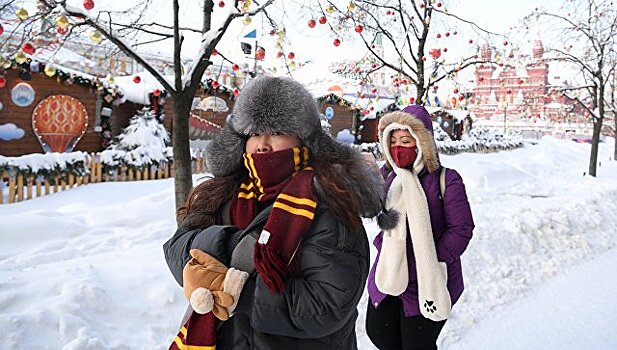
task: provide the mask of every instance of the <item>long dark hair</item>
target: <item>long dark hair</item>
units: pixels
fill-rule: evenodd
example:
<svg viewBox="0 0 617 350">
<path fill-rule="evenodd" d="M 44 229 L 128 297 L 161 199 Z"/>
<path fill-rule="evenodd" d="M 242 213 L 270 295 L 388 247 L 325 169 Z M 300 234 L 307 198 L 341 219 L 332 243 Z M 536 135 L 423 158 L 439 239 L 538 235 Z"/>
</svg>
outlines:
<svg viewBox="0 0 617 350">
<path fill-rule="evenodd" d="M 179 208 L 177 212 L 177 221 L 190 229 L 208 226 L 219 223 L 220 211 L 225 203 L 233 199 L 240 185 L 249 176 L 245 170 L 236 174 L 224 177 L 216 177 L 201 183 L 191 191 L 185 205 Z M 346 225 L 352 233 L 361 230 L 362 222 L 360 216 L 362 212 L 362 202 L 359 194 L 341 174 L 341 168 L 346 168 L 344 164 L 333 164 L 324 160 L 314 160 L 315 176 L 319 186 L 318 193 L 319 201 L 329 207 L 335 217 Z M 344 162 L 352 162 L 352 159 L 348 159 Z"/>
</svg>

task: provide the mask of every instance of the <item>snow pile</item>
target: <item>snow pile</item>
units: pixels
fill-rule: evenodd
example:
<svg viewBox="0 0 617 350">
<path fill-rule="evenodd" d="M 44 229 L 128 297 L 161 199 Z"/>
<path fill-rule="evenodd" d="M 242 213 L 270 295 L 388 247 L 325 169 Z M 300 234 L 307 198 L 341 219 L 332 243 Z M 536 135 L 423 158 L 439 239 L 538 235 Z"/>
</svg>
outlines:
<svg viewBox="0 0 617 350">
<path fill-rule="evenodd" d="M 78 176 L 82 176 L 89 173 L 87 165 L 90 158 L 88 154 L 84 152 L 58 153 L 35 153 L 17 157 L 5 157 L 0 155 L 0 174 L 6 171 L 10 174 L 49 178 L 68 173 Z"/>
<path fill-rule="evenodd" d="M 437 139 L 436 142 L 439 153 L 444 154 L 456 154 L 462 152 L 466 152 L 485 153 L 496 152 L 504 150 L 510 150 L 518 148 L 523 145 L 523 139 L 518 135 L 508 135 L 504 136 L 495 134 L 492 130 L 485 126 L 479 126 L 471 129 L 469 133 L 463 135 L 461 140 L 453 140 L 443 137 L 443 135 L 448 136 L 440 127 L 434 125 L 434 129 L 439 128 L 443 133 L 435 132 L 436 136 L 441 134 L 442 140 Z"/>
</svg>

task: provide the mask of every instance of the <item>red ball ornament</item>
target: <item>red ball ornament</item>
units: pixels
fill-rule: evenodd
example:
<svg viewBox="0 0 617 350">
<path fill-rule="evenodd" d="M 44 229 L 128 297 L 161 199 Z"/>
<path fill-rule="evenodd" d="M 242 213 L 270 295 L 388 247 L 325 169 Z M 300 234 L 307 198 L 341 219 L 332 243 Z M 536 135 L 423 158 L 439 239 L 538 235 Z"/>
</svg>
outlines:
<svg viewBox="0 0 617 350">
<path fill-rule="evenodd" d="M 289 58 L 287 59 L 293 60 L 295 57 L 295 53 L 293 52 L 289 52 L 287 56 Z"/>
<path fill-rule="evenodd" d="M 412 104 L 416 103 L 415 102 L 415 98 L 414 97 L 410 97 L 409 99 L 409 103 Z"/>
<path fill-rule="evenodd" d="M 469 44 L 473 44 L 473 40 L 471 38 L 469 41 Z"/>
<path fill-rule="evenodd" d="M 447 37 L 451 36 L 450 35 L 450 32 L 446 32 L 445 35 Z"/>
<path fill-rule="evenodd" d="M 449 49 L 445 48 L 444 47 L 443 52 L 447 52 L 448 50 Z"/>
<path fill-rule="evenodd" d="M 454 94 L 458 94 L 459 90 L 458 89 L 454 89 L 454 92 L 453 90 Z"/>
<path fill-rule="evenodd" d="M 426 61 L 426 57 L 424 55 L 422 58 L 422 61 Z"/>
<path fill-rule="evenodd" d="M 503 44 L 505 46 L 509 45 L 508 44 L 508 41 L 504 41 Z"/>
<path fill-rule="evenodd" d="M 219 81 L 214 81 L 211 83 L 211 87 L 214 89 L 218 89 L 220 85 L 218 82 Z"/>
<path fill-rule="evenodd" d="M 0 23 L 0 34 L 1 36 L 4 32 L 4 29 L 2 25 Z"/>
<path fill-rule="evenodd" d="M 234 88 L 233 90 L 233 94 L 234 96 L 238 96 L 240 93 L 239 89 L 238 88 Z"/>
<path fill-rule="evenodd" d="M 508 94 L 512 94 L 512 90 L 509 89 L 505 92 Z"/>
<path fill-rule="evenodd" d="M 218 55 L 218 51 L 216 49 L 212 49 L 211 54 L 213 56 L 214 56 Z"/>
<path fill-rule="evenodd" d="M 218 5 L 221 9 L 222 8 L 225 6 L 225 2 L 223 1 L 219 1 Z"/>
<path fill-rule="evenodd" d="M 459 101 L 462 101 L 466 98 L 462 95 L 459 96 Z"/>
<path fill-rule="evenodd" d="M 233 63 L 232 68 L 234 71 L 238 71 L 240 68 L 238 64 L 234 64 Z"/>
<path fill-rule="evenodd" d="M 341 43 L 340 39 L 336 38 L 333 42 L 334 46 L 338 47 Z"/>
<path fill-rule="evenodd" d="M 524 83 L 524 82 L 521 78 L 518 82 L 519 85 Z"/>
<path fill-rule="evenodd" d="M 94 1 L 90 0 L 84 0 L 83 5 L 85 9 L 89 11 L 90 10 L 94 8 Z"/>
<path fill-rule="evenodd" d="M 437 7 L 442 7 L 443 4 L 440 2 L 438 2 L 437 5 Z"/>
<path fill-rule="evenodd" d="M 323 16 L 319 18 L 319 22 L 320 24 L 324 24 L 328 21 L 327 20 L 325 16 Z"/>
<path fill-rule="evenodd" d="M 363 29 L 363 26 L 361 25 L 356 25 L 355 28 L 355 32 L 358 33 L 362 33 Z"/>
<path fill-rule="evenodd" d="M 426 4 L 422 3 L 418 6 L 422 9 L 426 6 L 424 5 Z"/>
<path fill-rule="evenodd" d="M 440 39 L 441 38 L 441 34 L 439 33 L 436 35 L 437 39 Z"/>
<path fill-rule="evenodd" d="M 68 32 L 68 28 L 57 27 L 57 33 L 61 35 L 66 35 Z"/>
<path fill-rule="evenodd" d="M 0 88 L 4 88 L 6 85 L 7 81 L 5 77 L 1 76 L 0 77 Z"/>
<path fill-rule="evenodd" d="M 432 88 L 436 91 L 437 91 L 439 87 L 436 85 Z"/>
<path fill-rule="evenodd" d="M 153 92 L 153 96 L 158 97 L 160 96 L 161 92 L 159 89 L 155 89 Z"/>
<path fill-rule="evenodd" d="M 133 82 L 137 84 L 141 82 L 141 80 L 140 76 L 136 75 L 138 76 L 136 76 L 133 78 Z"/>
<path fill-rule="evenodd" d="M 277 58 L 280 58 L 284 55 L 282 51 L 278 51 L 277 54 Z"/>
<path fill-rule="evenodd" d="M 22 50 L 26 53 L 30 55 L 32 55 L 34 54 L 36 50 L 34 46 L 32 44 L 28 43 L 24 43 L 22 46 Z"/>
<path fill-rule="evenodd" d="M 389 11 L 388 9 L 386 12 L 386 15 L 390 15 L 391 13 L 390 9 Z"/>
<path fill-rule="evenodd" d="M 437 60 L 441 55 L 441 50 L 436 48 L 429 50 L 429 52 L 430 56 L 435 60 Z"/>
<path fill-rule="evenodd" d="M 310 28 L 314 28 L 316 25 L 316 21 L 313 19 L 312 19 L 308 21 L 308 25 Z"/>
</svg>

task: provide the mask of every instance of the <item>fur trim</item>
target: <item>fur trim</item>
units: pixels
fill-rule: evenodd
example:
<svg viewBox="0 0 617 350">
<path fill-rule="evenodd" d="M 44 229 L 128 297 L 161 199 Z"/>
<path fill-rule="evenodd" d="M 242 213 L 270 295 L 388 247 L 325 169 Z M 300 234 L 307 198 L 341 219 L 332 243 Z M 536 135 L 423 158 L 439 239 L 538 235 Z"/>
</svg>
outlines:
<svg viewBox="0 0 617 350">
<path fill-rule="evenodd" d="M 244 285 L 248 279 L 249 275 L 248 273 L 240 270 L 238 270 L 232 267 L 228 271 L 225 278 L 223 291 L 229 294 L 233 297 L 233 303 L 227 307 L 227 311 L 229 316 L 233 316 L 235 309 L 237 305 Z"/>
<path fill-rule="evenodd" d="M 384 135 L 384 131 L 389 124 L 396 123 L 401 124 L 409 127 L 417 139 L 418 146 L 422 149 L 422 159 L 429 173 L 431 173 L 439 169 L 440 164 L 433 135 L 426 129 L 422 121 L 410 114 L 400 111 L 397 111 L 386 114 L 380 118 L 378 129 L 379 141 L 384 151 L 389 148 L 390 141 L 389 138 L 390 135 Z"/>
<path fill-rule="evenodd" d="M 202 287 L 198 287 L 191 293 L 190 300 L 190 304 L 194 311 L 200 314 L 205 314 L 212 311 L 214 304 L 214 299 L 211 292 L 207 289 Z"/>
</svg>

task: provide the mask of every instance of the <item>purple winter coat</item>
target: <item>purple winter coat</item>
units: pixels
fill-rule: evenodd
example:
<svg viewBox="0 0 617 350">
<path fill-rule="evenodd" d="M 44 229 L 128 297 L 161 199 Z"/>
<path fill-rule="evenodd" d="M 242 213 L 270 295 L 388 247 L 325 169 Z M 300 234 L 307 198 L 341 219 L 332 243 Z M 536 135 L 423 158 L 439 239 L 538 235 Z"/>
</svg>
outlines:
<svg viewBox="0 0 617 350">
<path fill-rule="evenodd" d="M 447 169 L 445 176 L 446 188 L 443 201 L 441 197 L 439 180 L 440 170 L 429 173 L 425 169 L 418 175 L 427 198 L 432 229 L 436 244 L 438 260 L 446 263 L 448 278 L 447 286 L 453 306 L 463 292 L 464 287 L 460 257 L 465 250 L 471 238 L 474 225 L 471 211 L 461 176 L 454 169 Z M 408 228 L 407 235 L 407 259 L 409 270 L 409 284 L 401 296 L 405 315 L 407 317 L 421 314 L 419 306 L 416 266 Z M 376 308 L 387 295 L 378 290 L 375 281 L 375 274 L 377 262 L 380 258 L 383 232 L 379 232 L 373 243 L 377 249 L 377 256 L 369 274 L 367 287 L 372 306 Z M 396 174 L 383 166 L 381 170 L 386 180 L 385 188 L 387 192 Z"/>
</svg>

